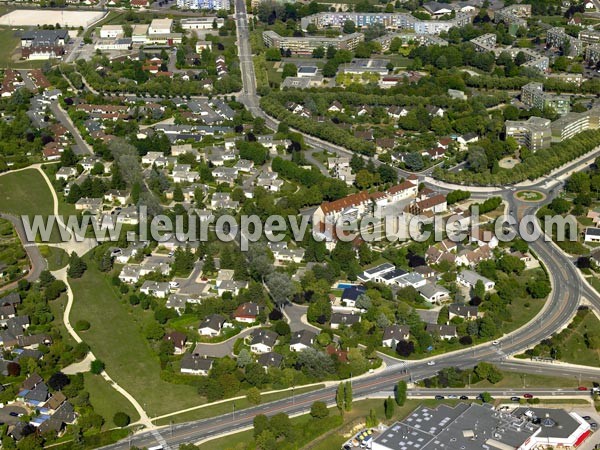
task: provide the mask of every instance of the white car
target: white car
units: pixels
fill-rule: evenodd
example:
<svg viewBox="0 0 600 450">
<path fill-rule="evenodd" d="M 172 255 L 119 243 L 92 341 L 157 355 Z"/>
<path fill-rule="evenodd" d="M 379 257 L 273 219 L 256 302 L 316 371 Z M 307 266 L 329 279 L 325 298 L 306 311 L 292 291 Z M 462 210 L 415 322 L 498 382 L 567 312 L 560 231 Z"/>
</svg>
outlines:
<svg viewBox="0 0 600 450">
<path fill-rule="evenodd" d="M 431 366 L 435 365 L 435 361 L 430 361 L 426 364 L 429 366 Z"/>
<path fill-rule="evenodd" d="M 170 282 L 169 283 L 170 288 L 179 288 L 180 285 L 179 282 L 172 281 Z"/>
<path fill-rule="evenodd" d="M 500 342 L 496 340 L 491 343 L 494 345 L 499 345 L 500 343 Z"/>
</svg>

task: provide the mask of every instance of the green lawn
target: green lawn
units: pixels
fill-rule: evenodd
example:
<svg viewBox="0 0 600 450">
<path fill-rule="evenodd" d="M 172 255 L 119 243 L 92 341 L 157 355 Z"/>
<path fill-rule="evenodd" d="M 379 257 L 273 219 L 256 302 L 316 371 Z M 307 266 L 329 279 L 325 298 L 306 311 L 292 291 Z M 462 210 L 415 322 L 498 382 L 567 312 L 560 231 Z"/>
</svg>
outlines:
<svg viewBox="0 0 600 450">
<path fill-rule="evenodd" d="M 124 412 L 131 417 L 131 422 L 137 421 L 139 416 L 134 408 L 128 400 L 110 386 L 110 384 L 99 375 L 94 375 L 87 372 L 84 376 L 85 389 L 90 393 L 90 400 L 95 412 L 104 417 L 105 421 L 104 429 L 114 428 L 116 426 L 113 422 L 113 417 L 116 412 Z"/>
<path fill-rule="evenodd" d="M 490 388 L 575 388 L 579 386 L 579 380 L 575 377 L 570 378 L 566 377 L 557 377 L 534 374 L 523 374 L 516 372 L 503 371 L 504 378 L 499 382 L 493 385 L 486 380 L 473 384 L 472 387 L 479 387 L 483 389 Z M 582 380 L 582 384 L 592 384 L 590 383 L 597 380 L 594 378 L 584 378 Z"/>
<path fill-rule="evenodd" d="M 48 270 L 53 271 L 58 270 L 64 267 L 68 264 L 69 256 L 63 249 L 51 246 L 43 245 L 44 246 L 39 246 L 40 252 L 46 260 L 48 264 Z"/>
<path fill-rule="evenodd" d="M 77 345 L 75 341 L 71 336 L 64 325 L 63 318 L 64 309 L 65 309 L 67 301 L 67 296 L 65 292 L 57 299 L 49 302 L 49 306 L 54 318 L 53 321 L 53 327 L 59 330 L 64 342 L 72 346 Z"/>
<path fill-rule="evenodd" d="M 564 340 L 560 342 L 561 351 L 562 355 L 561 360 L 569 363 L 596 367 L 600 367 L 600 349 L 588 348 L 586 334 L 590 331 L 596 331 L 600 329 L 600 322 L 594 313 L 590 311 L 577 326 L 573 329 L 573 333 Z"/>
<path fill-rule="evenodd" d="M 0 199 L 0 211 L 17 215 L 28 215 L 41 214 L 45 216 L 53 213 L 53 201 L 51 193 L 45 181 L 37 170 L 32 169 L 7 174 L 0 177 L 0 190 L 3 194 Z"/>
<path fill-rule="evenodd" d="M 155 424 L 159 426 L 202 419 L 232 412 L 234 403 L 237 410 L 248 408 L 252 406 L 245 398 L 241 399 L 224 402 L 202 408 L 155 421 Z M 275 393 L 267 394 L 262 395 L 262 403 L 266 403 L 278 400 L 284 398 L 291 397 L 291 391 L 284 391 Z M 323 385 L 317 385 L 294 389 L 296 395 L 312 391 L 324 387 Z"/>
<path fill-rule="evenodd" d="M 16 35 L 16 32 L 13 30 L 8 28 L 2 27 L 0 30 L 0 40 L 4 43 L 0 47 L 0 63 L 3 68 L 9 66 L 9 67 L 14 65 L 14 61 L 12 58 L 13 54 L 17 51 L 17 47 L 19 44 L 19 39 Z"/>
<path fill-rule="evenodd" d="M 99 272 L 91 261 L 82 279 L 71 280 L 75 299 L 71 317 L 72 324 L 79 320 L 88 320 L 92 326 L 86 333 L 86 341 L 96 356 L 105 362 L 107 371 L 112 378 L 135 397 L 151 416 L 156 416 L 202 404 L 205 400 L 198 395 L 195 388 L 185 385 L 175 385 L 161 380 L 159 360 L 148 344 L 142 333 L 145 323 L 145 317 L 136 311 L 132 312 L 131 307 L 122 303 L 120 296 L 110 282 L 110 277 Z"/>
</svg>

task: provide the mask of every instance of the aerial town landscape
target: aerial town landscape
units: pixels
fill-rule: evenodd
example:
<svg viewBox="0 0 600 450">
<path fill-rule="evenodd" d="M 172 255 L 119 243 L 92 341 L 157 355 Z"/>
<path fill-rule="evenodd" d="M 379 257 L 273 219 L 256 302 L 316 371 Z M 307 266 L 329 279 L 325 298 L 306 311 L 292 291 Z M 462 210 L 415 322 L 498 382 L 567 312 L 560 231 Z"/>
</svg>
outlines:
<svg viewBox="0 0 600 450">
<path fill-rule="evenodd" d="M 0 441 L 3 449 L 294 450 L 487 450 L 596 449 L 600 444 L 600 23 L 600 0 L 246 0 L 9 0 L 0 3 Z"/>
</svg>

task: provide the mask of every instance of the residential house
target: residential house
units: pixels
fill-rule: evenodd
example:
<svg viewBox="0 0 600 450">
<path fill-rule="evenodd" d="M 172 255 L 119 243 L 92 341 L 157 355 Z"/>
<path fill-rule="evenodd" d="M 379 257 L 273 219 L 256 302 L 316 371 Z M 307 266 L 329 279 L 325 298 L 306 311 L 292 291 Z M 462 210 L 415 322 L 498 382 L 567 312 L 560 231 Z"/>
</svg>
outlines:
<svg viewBox="0 0 600 450">
<path fill-rule="evenodd" d="M 170 291 L 169 282 L 159 282 L 147 280 L 146 279 L 139 290 L 147 295 L 152 296 L 159 298 L 166 298 Z"/>
<path fill-rule="evenodd" d="M 256 322 L 260 313 L 260 307 L 257 303 L 247 302 L 239 306 L 234 312 L 232 316 L 234 320 L 244 323 L 251 323 Z"/>
<path fill-rule="evenodd" d="M 400 341 L 408 341 L 410 338 L 410 327 L 405 325 L 399 325 L 395 324 L 387 327 L 384 330 L 382 341 L 382 346 L 391 348 L 395 348 Z"/>
<path fill-rule="evenodd" d="M 265 371 L 272 367 L 276 368 L 280 367 L 283 361 L 283 356 L 277 353 L 273 352 L 268 352 L 260 355 L 257 360 L 258 363 Z"/>
<path fill-rule="evenodd" d="M 426 324 L 426 332 L 432 335 L 436 335 L 440 338 L 446 340 L 458 337 L 457 336 L 456 327 L 452 325 L 441 325 L 430 323 Z"/>
<path fill-rule="evenodd" d="M 207 376 L 212 367 L 213 363 L 213 359 L 206 356 L 203 356 L 197 353 L 186 353 L 183 357 L 180 364 L 180 372 L 184 374 L 194 375 Z"/>
<path fill-rule="evenodd" d="M 260 354 L 264 353 L 271 352 L 276 343 L 278 338 L 278 334 L 272 331 L 264 329 L 255 329 L 250 335 L 250 351 L 254 353 Z"/>
<path fill-rule="evenodd" d="M 351 286 L 344 289 L 342 293 L 341 300 L 342 304 L 348 307 L 355 307 L 356 301 L 359 296 L 366 293 L 366 288 L 362 286 L 356 285 L 355 286 Z"/>
<path fill-rule="evenodd" d="M 434 283 L 427 282 L 416 289 L 422 297 L 429 303 L 437 303 L 444 299 L 449 297 L 449 291 L 445 288 Z"/>
<path fill-rule="evenodd" d="M 142 275 L 141 276 L 142 268 L 137 265 L 125 265 L 121 270 L 119 277 L 120 280 L 125 283 L 132 284 L 137 283 Z"/>
<path fill-rule="evenodd" d="M 267 244 L 270 250 L 271 250 L 276 261 L 280 263 L 287 263 L 291 262 L 296 263 L 301 263 L 304 257 L 305 250 L 301 248 L 289 249 L 287 242 L 272 242 L 270 240 Z"/>
<path fill-rule="evenodd" d="M 173 343 L 174 349 L 174 354 L 181 354 L 185 351 L 187 339 L 186 333 L 175 331 L 166 334 L 163 338 L 165 341 Z"/>
<path fill-rule="evenodd" d="M 333 312 L 330 321 L 330 325 L 331 329 L 338 329 L 342 326 L 350 326 L 361 321 L 361 317 L 360 314 L 349 313 Z"/>
<path fill-rule="evenodd" d="M 454 317 L 458 317 L 469 321 L 477 319 L 478 315 L 478 306 L 473 306 L 457 303 L 455 303 L 448 306 L 449 318 L 451 321 Z"/>
<path fill-rule="evenodd" d="M 198 331 L 201 336 L 208 336 L 212 337 L 220 335 L 221 331 L 226 320 L 224 317 L 218 314 L 212 314 L 208 316 L 200 323 Z"/>
<path fill-rule="evenodd" d="M 475 243 L 480 247 L 487 245 L 492 249 L 496 248 L 498 246 L 499 242 L 493 231 L 482 229 L 478 227 L 472 229 L 469 238 L 470 242 Z"/>
<path fill-rule="evenodd" d="M 314 342 L 316 338 L 316 333 L 309 330 L 301 330 L 292 333 L 290 340 L 290 351 L 299 352 L 313 346 Z"/>
<path fill-rule="evenodd" d="M 475 287 L 478 281 L 482 282 L 486 291 L 492 290 L 495 286 L 495 282 L 471 270 L 463 270 L 458 274 L 457 279 L 458 283 L 471 289 Z"/>
<path fill-rule="evenodd" d="M 587 227 L 584 232 L 584 241 L 587 242 L 600 242 L 600 228 L 592 227 Z"/>
<path fill-rule="evenodd" d="M 63 167 L 59 168 L 54 177 L 58 180 L 62 180 L 66 181 L 71 178 L 73 178 L 77 176 L 77 169 L 74 167 Z"/>
</svg>

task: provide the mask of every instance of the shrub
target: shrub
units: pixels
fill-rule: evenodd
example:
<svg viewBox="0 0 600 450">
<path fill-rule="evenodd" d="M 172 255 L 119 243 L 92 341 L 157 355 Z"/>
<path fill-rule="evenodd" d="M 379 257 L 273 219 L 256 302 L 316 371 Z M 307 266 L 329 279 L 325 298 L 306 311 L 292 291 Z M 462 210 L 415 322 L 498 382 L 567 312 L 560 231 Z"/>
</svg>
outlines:
<svg viewBox="0 0 600 450">
<path fill-rule="evenodd" d="M 118 427 L 123 428 L 130 424 L 130 418 L 126 413 L 122 412 L 118 412 L 114 414 L 113 420 L 114 424 Z"/>
<path fill-rule="evenodd" d="M 99 374 L 103 372 L 105 368 L 105 365 L 103 361 L 99 360 L 93 360 L 91 364 L 90 372 L 94 374 Z"/>
<path fill-rule="evenodd" d="M 84 320 L 78 320 L 75 325 L 75 327 L 74 327 L 76 331 L 85 331 L 89 330 L 91 325 L 88 321 Z"/>
</svg>

